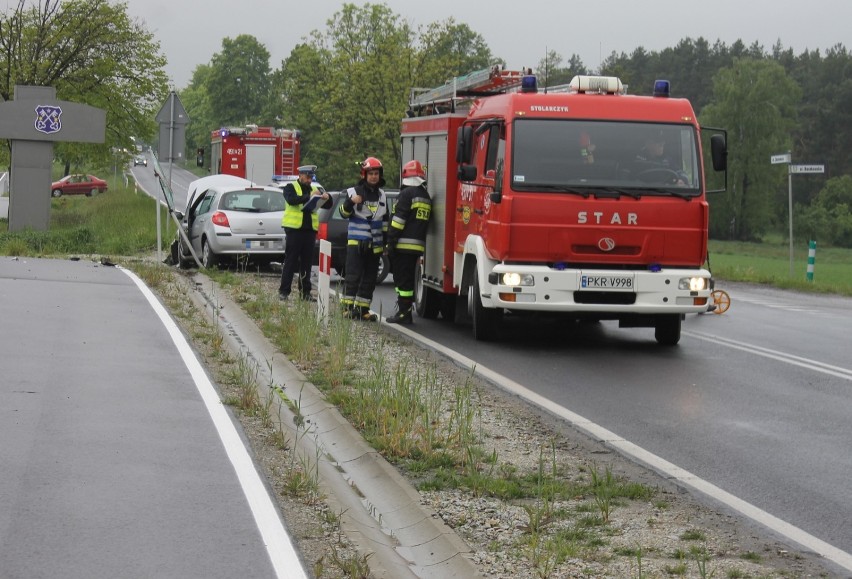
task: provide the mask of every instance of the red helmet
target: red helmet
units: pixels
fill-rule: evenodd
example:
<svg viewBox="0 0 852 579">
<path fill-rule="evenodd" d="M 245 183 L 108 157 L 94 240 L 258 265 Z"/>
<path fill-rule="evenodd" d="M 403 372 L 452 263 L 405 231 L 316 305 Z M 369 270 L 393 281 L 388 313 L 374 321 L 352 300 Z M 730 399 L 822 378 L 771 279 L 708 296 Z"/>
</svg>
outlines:
<svg viewBox="0 0 852 579">
<path fill-rule="evenodd" d="M 366 179 L 366 175 L 369 170 L 378 169 L 380 173 L 380 176 L 383 176 L 383 168 L 382 164 L 380 160 L 374 157 L 369 157 L 363 161 L 361 165 L 361 177 Z"/>
<path fill-rule="evenodd" d="M 425 180 L 426 178 L 426 174 L 422 165 L 418 160 L 411 160 L 404 164 L 402 170 L 402 177 L 403 179 L 411 177 L 418 177 Z"/>
</svg>

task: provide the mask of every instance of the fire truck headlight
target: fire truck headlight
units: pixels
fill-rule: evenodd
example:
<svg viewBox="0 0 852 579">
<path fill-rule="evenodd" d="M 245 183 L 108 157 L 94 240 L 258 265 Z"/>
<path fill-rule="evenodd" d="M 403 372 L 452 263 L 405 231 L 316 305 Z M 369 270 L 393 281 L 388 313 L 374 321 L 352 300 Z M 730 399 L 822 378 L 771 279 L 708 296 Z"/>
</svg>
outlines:
<svg viewBox="0 0 852 579">
<path fill-rule="evenodd" d="M 520 286 L 534 286 L 534 276 L 530 274 L 510 273 L 506 273 L 502 275 L 502 283 L 503 285 L 515 287 Z"/>
<path fill-rule="evenodd" d="M 709 286 L 709 279 L 702 277 L 691 277 L 689 278 L 682 278 L 679 280 L 678 289 L 682 290 L 697 291 L 701 291 L 707 289 Z"/>
</svg>

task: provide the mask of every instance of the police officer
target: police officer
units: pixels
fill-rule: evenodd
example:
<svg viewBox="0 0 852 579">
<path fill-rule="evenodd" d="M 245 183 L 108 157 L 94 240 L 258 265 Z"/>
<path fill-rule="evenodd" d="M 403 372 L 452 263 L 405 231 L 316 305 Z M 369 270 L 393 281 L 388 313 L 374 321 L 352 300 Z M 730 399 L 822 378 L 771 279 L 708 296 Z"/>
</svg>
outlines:
<svg viewBox="0 0 852 579">
<path fill-rule="evenodd" d="M 391 267 L 397 295 L 397 312 L 386 320 L 388 323 L 413 324 L 412 309 L 414 295 L 415 273 L 417 262 L 424 252 L 428 225 L 431 214 L 432 200 L 425 186 L 426 174 L 420 162 L 415 159 L 404 164 L 402 171 L 402 183 L 404 187 L 400 192 L 390 224 L 388 235 L 388 251 L 391 261 Z"/>
<path fill-rule="evenodd" d="M 376 283 L 379 262 L 384 249 L 384 237 L 387 231 L 389 218 L 386 195 L 382 188 L 385 184 L 382 162 L 374 157 L 369 157 L 361 163 L 361 178 L 358 184 L 343 191 L 344 199 L 339 206 L 339 214 L 348 221 L 344 290 L 340 301 L 345 315 L 351 318 L 366 321 L 376 321 L 377 316 L 369 311 Z"/>
<path fill-rule="evenodd" d="M 318 223 L 317 208 L 330 208 L 333 202 L 328 193 L 314 183 L 316 165 L 306 165 L 298 168 L 298 180 L 289 183 L 282 189 L 286 205 L 282 219 L 282 226 L 286 232 L 285 245 L 285 256 L 279 289 L 279 299 L 285 301 L 289 298 L 294 275 L 298 269 L 300 286 L 302 299 L 312 300 L 310 274 L 313 263 L 313 256 Z M 312 200 L 315 196 L 320 198 Z"/>
</svg>

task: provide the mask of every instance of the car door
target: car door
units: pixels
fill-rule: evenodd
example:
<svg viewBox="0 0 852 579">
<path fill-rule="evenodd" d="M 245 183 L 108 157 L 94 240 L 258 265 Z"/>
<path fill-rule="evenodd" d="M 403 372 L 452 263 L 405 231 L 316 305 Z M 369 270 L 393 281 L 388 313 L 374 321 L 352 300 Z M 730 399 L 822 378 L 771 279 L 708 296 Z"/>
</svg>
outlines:
<svg viewBox="0 0 852 579">
<path fill-rule="evenodd" d="M 188 218 L 188 224 L 190 241 L 194 250 L 199 254 L 201 253 L 201 242 L 204 229 L 211 216 L 211 208 L 215 196 L 215 192 L 208 190 L 205 194 L 198 196 L 198 203 L 191 208 Z"/>
</svg>

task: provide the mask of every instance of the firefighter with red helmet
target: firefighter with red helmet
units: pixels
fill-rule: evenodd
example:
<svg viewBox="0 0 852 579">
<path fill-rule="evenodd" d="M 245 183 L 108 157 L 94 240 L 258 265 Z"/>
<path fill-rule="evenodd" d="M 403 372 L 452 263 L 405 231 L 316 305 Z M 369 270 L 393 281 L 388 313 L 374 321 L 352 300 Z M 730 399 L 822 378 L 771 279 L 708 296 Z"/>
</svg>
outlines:
<svg viewBox="0 0 852 579">
<path fill-rule="evenodd" d="M 387 319 L 387 323 L 413 324 L 412 309 L 414 294 L 415 274 L 417 262 L 425 251 L 425 244 L 429 220 L 431 216 L 432 200 L 426 186 L 426 174 L 422 165 L 417 159 L 406 162 L 402 169 L 402 189 L 397 200 L 388 233 L 388 250 L 397 298 L 397 312 Z"/>
<path fill-rule="evenodd" d="M 377 316 L 369 311 L 375 288 L 379 264 L 384 248 L 384 239 L 388 229 L 389 215 L 386 195 L 382 188 L 385 184 L 382 162 L 374 157 L 369 157 L 361 163 L 361 178 L 357 185 L 344 191 L 345 198 L 339 207 L 339 214 L 348 221 L 344 289 L 340 302 L 344 308 L 344 316 L 365 321 L 376 321 Z"/>
</svg>

